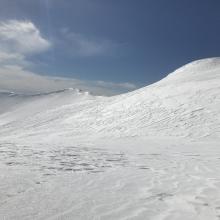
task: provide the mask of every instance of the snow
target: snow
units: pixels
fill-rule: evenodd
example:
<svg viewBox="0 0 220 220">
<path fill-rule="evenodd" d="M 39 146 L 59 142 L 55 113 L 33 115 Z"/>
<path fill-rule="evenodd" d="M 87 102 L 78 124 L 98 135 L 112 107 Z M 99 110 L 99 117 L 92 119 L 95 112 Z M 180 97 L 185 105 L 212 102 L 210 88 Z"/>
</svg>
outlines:
<svg viewBox="0 0 220 220">
<path fill-rule="evenodd" d="M 19 106 L 12 110 L 0 116 L 2 126 L 1 132 L 10 136 L 13 132 L 13 138 L 30 138 L 33 142 L 33 136 L 37 139 L 42 138 L 41 134 L 46 132 L 49 136 L 45 137 L 53 139 L 62 136 L 66 138 L 87 137 L 113 137 L 136 136 L 153 136 L 174 137 L 207 138 L 211 139 L 220 137 L 220 115 L 219 111 L 220 105 L 220 59 L 217 58 L 194 62 L 183 67 L 172 73 L 159 82 L 141 89 L 122 95 L 110 97 L 103 97 L 93 96 L 87 93 L 68 90 L 45 94 L 33 97 L 32 96 Z"/>
<path fill-rule="evenodd" d="M 0 91 L 0 213 L 1 219 L 135 219 L 219 219 L 220 213 L 220 153 L 219 149 L 220 131 L 220 58 L 210 58 L 192 62 L 178 69 L 160 81 L 154 84 L 129 93 L 110 97 L 94 96 L 87 92 L 74 89 L 67 89 L 48 93 L 32 95 L 17 94 L 6 91 Z"/>
</svg>

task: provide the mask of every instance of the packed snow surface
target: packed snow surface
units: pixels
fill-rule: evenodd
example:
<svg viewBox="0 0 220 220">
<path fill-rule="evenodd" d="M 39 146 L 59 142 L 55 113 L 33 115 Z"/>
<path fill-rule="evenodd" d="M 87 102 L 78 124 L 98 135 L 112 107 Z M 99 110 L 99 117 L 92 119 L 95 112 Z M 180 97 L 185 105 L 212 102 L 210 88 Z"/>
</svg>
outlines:
<svg viewBox="0 0 220 220">
<path fill-rule="evenodd" d="M 157 83 L 129 93 L 111 97 L 94 96 L 89 93 L 75 89 L 67 89 L 50 93 L 30 95 L 24 94 L 16 94 L 10 91 L 0 91 L 0 219 L 8 220 L 17 219 L 89 219 L 216 219 L 220 219 L 220 151 L 219 147 L 220 135 L 220 58 L 211 58 L 192 62 L 178 69 Z"/>
</svg>

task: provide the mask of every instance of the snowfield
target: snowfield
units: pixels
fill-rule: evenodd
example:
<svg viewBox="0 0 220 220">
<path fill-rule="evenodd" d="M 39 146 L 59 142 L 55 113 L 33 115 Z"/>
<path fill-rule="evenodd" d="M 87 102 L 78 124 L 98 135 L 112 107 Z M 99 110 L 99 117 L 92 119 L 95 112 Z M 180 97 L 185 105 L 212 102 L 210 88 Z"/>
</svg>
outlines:
<svg viewBox="0 0 220 220">
<path fill-rule="evenodd" d="M 5 220 L 46 219 L 114 219 L 184 219 L 220 219 L 220 72 L 220 58 L 210 58 L 192 62 L 178 69 L 160 81 L 154 84 L 129 93 L 110 97 L 94 96 L 89 93 L 74 89 L 69 89 L 48 93 L 32 95 L 18 94 L 0 90 L 0 218 Z"/>
</svg>

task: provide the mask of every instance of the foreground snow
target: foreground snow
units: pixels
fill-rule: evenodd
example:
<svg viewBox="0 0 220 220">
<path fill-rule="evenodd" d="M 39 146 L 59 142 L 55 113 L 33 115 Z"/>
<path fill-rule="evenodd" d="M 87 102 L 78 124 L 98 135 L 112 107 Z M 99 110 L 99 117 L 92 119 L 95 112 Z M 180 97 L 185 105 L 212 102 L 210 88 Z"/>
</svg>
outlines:
<svg viewBox="0 0 220 220">
<path fill-rule="evenodd" d="M 46 219 L 142 219 L 220 219 L 220 152 L 219 148 L 220 130 L 220 57 L 193 62 L 175 71 L 159 82 L 133 92 L 113 97 L 98 97 L 78 90 L 68 89 L 47 94 L 25 95 L 4 91 L 0 91 L 0 218 L 5 220 Z"/>
<path fill-rule="evenodd" d="M 110 219 L 199 219 L 219 219 L 220 213 L 220 153 L 218 143 L 186 143 L 179 141 L 160 140 L 156 141 L 130 138 L 121 140 L 100 141 L 95 144 L 82 142 L 67 146 L 36 145 L 17 145 L 6 143 L 0 145 L 1 155 L 0 178 L 1 200 L 0 207 L 1 219 L 20 219 L 24 220 L 35 219 Z"/>
</svg>

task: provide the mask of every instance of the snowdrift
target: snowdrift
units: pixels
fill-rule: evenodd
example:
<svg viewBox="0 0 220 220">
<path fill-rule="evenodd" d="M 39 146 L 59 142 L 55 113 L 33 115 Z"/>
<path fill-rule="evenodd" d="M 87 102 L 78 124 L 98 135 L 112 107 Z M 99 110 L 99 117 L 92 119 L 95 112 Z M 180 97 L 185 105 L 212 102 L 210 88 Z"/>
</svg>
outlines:
<svg viewBox="0 0 220 220">
<path fill-rule="evenodd" d="M 45 140 L 59 140 L 60 138 L 68 140 L 74 140 L 74 138 L 93 137 L 121 137 L 130 136 L 169 137 L 182 137 L 194 139 L 203 138 L 216 139 L 220 139 L 220 58 L 210 58 L 192 62 L 178 69 L 160 81 L 151 85 L 129 93 L 111 97 L 92 96 L 91 94 L 72 89 L 63 90 L 58 92 L 30 96 L 18 95 L 11 93 L 4 92 L 0 93 L 0 130 L 1 138 L 7 139 L 12 137 L 21 139 L 28 138 L 44 141 Z"/>
</svg>

